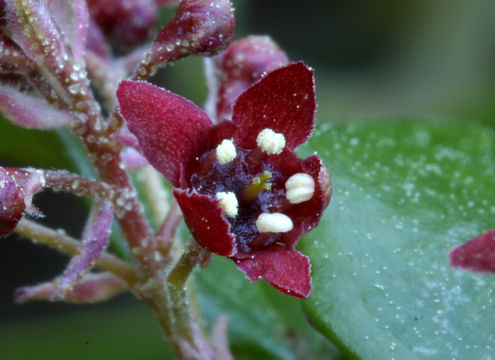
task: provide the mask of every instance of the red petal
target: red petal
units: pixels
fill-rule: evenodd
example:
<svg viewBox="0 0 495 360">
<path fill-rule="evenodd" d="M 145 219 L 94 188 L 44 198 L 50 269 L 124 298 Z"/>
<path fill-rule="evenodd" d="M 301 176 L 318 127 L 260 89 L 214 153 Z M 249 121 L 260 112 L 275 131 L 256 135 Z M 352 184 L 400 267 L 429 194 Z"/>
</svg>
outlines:
<svg viewBox="0 0 495 360">
<path fill-rule="evenodd" d="M 232 107 L 239 95 L 254 83 L 262 78 L 263 74 L 274 70 L 288 64 L 288 59 L 285 53 L 267 36 L 251 36 L 237 40 L 230 44 L 228 48 L 217 58 L 216 63 L 217 70 L 219 74 L 220 86 L 218 91 L 217 110 L 217 119 L 223 119 L 231 119 Z"/>
<path fill-rule="evenodd" d="M 289 232 L 283 234 L 279 241 L 289 245 L 295 246 L 301 236 L 310 231 L 317 225 L 324 211 L 328 205 L 332 194 L 332 188 L 329 175 L 326 167 L 322 160 L 316 155 L 313 155 L 304 160 L 297 158 L 297 155 L 291 151 L 286 151 L 280 156 L 270 157 L 269 162 L 281 172 L 286 179 L 297 173 L 305 173 L 310 175 L 314 178 L 315 184 L 315 191 L 313 196 L 310 200 L 297 204 L 291 204 L 281 211 L 291 218 L 295 228 Z"/>
<path fill-rule="evenodd" d="M 314 119 L 316 108 L 315 91 L 313 71 L 302 63 L 302 61 L 273 71 L 260 81 L 241 94 L 234 105 L 233 116 L 233 121 L 239 125 L 240 129 L 235 138 L 238 146 L 252 149 L 256 147 L 256 137 L 261 130 L 268 128 L 285 135 L 287 148 L 292 149 L 307 141 L 311 134 L 314 127 Z"/>
<path fill-rule="evenodd" d="M 235 262 L 239 269 L 245 272 L 248 278 L 253 281 L 263 278 L 276 288 L 285 293 L 297 297 L 305 298 L 309 296 L 311 289 L 311 283 L 310 272 L 311 266 L 308 257 L 286 246 L 276 245 L 258 252 L 253 253 L 252 256 L 242 259 L 236 259 Z"/>
<path fill-rule="evenodd" d="M 219 206 L 218 201 L 208 196 L 194 192 L 189 192 L 186 190 L 174 189 L 174 195 L 183 213 L 185 221 L 196 241 L 202 246 L 210 251 L 222 256 L 233 256 L 236 252 L 234 237 L 229 231 L 230 225 L 225 219 Z"/>
<path fill-rule="evenodd" d="M 458 267 L 484 273 L 486 272 L 491 273 L 495 273 L 495 229 L 478 236 L 464 244 L 461 245 L 451 250 L 450 254 L 451 266 Z"/>
<path fill-rule="evenodd" d="M 174 187 L 186 186 L 187 167 L 197 154 L 202 140 L 206 135 L 208 129 L 212 126 L 211 121 L 201 109 L 187 99 L 145 82 L 129 81 L 122 81 L 117 91 L 121 115 L 127 122 L 129 128 L 138 139 L 142 151 L 151 164 L 167 178 Z"/>
</svg>

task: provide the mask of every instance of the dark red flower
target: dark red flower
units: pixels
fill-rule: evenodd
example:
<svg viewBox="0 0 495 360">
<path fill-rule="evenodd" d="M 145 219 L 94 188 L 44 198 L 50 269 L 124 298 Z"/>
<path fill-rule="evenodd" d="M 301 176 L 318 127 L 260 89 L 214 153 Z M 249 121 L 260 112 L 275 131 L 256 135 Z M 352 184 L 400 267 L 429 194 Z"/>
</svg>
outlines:
<svg viewBox="0 0 495 360">
<path fill-rule="evenodd" d="M 310 267 L 309 259 L 295 249 L 298 239 L 316 226 L 331 197 L 331 185 L 326 167 L 318 156 L 313 155 L 304 160 L 297 157 L 293 149 L 307 141 L 313 131 L 316 106 L 313 71 L 300 62 L 276 70 L 270 73 L 239 96 L 234 106 L 232 120 L 214 125 L 202 110 L 186 99 L 145 82 L 123 81 L 117 92 L 121 112 L 131 131 L 137 136 L 142 151 L 152 165 L 160 171 L 174 186 L 174 195 L 183 212 L 185 220 L 193 236 L 202 246 L 219 255 L 230 257 L 241 270 L 253 281 L 263 278 L 279 290 L 296 297 L 307 297 L 311 290 Z"/>
<path fill-rule="evenodd" d="M 470 270 L 483 273 L 495 273 L 495 230 L 491 230 L 478 236 L 471 240 L 463 244 L 452 249 L 449 255 L 451 262 L 451 266 Z"/>
</svg>

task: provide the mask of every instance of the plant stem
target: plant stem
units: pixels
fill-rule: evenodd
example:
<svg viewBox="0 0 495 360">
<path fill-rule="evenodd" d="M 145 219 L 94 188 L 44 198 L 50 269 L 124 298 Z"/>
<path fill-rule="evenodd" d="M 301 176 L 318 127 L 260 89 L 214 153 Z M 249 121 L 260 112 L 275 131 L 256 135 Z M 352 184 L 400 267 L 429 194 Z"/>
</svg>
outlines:
<svg viewBox="0 0 495 360">
<path fill-rule="evenodd" d="M 35 242 L 48 246 L 61 252 L 70 255 L 76 255 L 80 250 L 81 246 L 80 242 L 67 235 L 62 231 L 53 230 L 37 223 L 23 218 L 18 224 L 15 232 L 29 238 Z M 103 252 L 96 262 L 95 265 L 102 269 L 109 271 L 123 279 L 130 284 L 137 282 L 137 276 L 134 268 L 116 257 L 110 254 Z"/>
<path fill-rule="evenodd" d="M 160 251 L 163 255 L 168 255 L 171 251 L 173 247 L 173 242 L 179 223 L 182 218 L 182 216 L 179 210 L 177 203 L 173 201 L 165 219 L 164 220 L 156 236 L 157 237 L 158 247 Z"/>
<path fill-rule="evenodd" d="M 95 180 L 86 178 L 64 171 L 44 170 L 45 183 L 46 182 L 45 186 L 50 188 L 55 191 L 60 191 L 71 192 L 79 196 L 85 195 L 97 199 L 108 199 L 110 200 L 114 197 L 115 193 L 109 185 Z"/>
</svg>

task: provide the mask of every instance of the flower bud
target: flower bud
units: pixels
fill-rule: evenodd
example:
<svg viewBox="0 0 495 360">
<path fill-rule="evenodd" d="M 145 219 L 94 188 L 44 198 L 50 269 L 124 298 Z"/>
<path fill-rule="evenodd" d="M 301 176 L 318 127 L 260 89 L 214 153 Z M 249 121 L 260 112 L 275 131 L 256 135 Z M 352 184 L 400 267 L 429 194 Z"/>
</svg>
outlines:
<svg viewBox="0 0 495 360">
<path fill-rule="evenodd" d="M 31 204 L 32 196 L 40 190 L 44 184 L 44 177 L 40 172 L 28 170 L 24 170 L 13 168 L 4 168 L 0 167 L 0 236 L 6 235 L 12 232 L 26 212 L 34 213 L 35 209 Z"/>
<path fill-rule="evenodd" d="M 84 0 L 76 0 L 69 2 L 61 0 L 44 1 L 32 0 L 13 0 L 6 3 L 5 8 L 7 23 L 12 39 L 16 42 L 26 55 L 30 59 L 54 74 L 64 70 L 67 65 L 79 61 L 82 57 L 85 45 L 88 22 L 87 8 Z"/>
<path fill-rule="evenodd" d="M 217 118 L 221 120 L 230 118 L 232 111 L 232 106 L 239 95 L 255 82 L 259 80 L 263 75 L 287 64 L 288 59 L 285 53 L 267 36 L 251 36 L 235 41 L 229 46 L 224 53 L 219 56 L 216 62 L 216 66 L 219 74 L 220 85 L 218 93 L 217 108 Z"/>
<path fill-rule="evenodd" d="M 188 55 L 197 55 L 208 56 L 216 54 L 224 48 L 232 39 L 235 27 L 235 22 L 232 5 L 229 0 L 182 0 L 175 16 L 161 31 L 153 44 L 149 61 L 152 66 L 158 66 L 161 64 L 177 60 Z"/>
<path fill-rule="evenodd" d="M 156 16 L 158 9 L 154 0 L 87 0 L 89 11 L 94 20 L 106 35 L 119 42 L 125 45 L 132 46 L 144 41 L 149 37 L 156 23 Z"/>
</svg>

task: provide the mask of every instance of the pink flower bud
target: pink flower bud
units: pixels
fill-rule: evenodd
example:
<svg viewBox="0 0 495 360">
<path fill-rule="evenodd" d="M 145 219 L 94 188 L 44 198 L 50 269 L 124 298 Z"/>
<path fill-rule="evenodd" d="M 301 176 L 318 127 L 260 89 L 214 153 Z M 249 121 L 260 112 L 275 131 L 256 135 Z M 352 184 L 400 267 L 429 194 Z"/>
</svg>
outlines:
<svg viewBox="0 0 495 360">
<path fill-rule="evenodd" d="M 0 167 L 0 236 L 6 235 L 12 232 L 26 212 L 35 212 L 35 208 L 31 204 L 32 196 L 40 190 L 44 184 L 44 177 L 40 172 L 28 170 L 24 170 L 13 168 L 6 168 Z"/>
<path fill-rule="evenodd" d="M 32 0 L 14 0 L 6 3 L 5 8 L 8 29 L 11 37 L 23 51 L 28 58 L 42 67 L 55 74 L 59 73 L 72 63 L 80 60 L 84 49 L 88 22 L 87 9 L 84 0 L 76 0 L 69 2 L 61 0 L 44 1 Z"/>
<path fill-rule="evenodd" d="M 216 66 L 219 74 L 220 85 L 218 93 L 217 106 L 217 117 L 219 120 L 230 119 L 232 112 L 232 106 L 235 102 L 238 96 L 265 74 L 288 64 L 288 59 L 286 55 L 270 37 L 266 36 L 251 36 L 233 42 L 219 57 L 216 62 Z"/>
<path fill-rule="evenodd" d="M 224 48 L 232 39 L 235 27 L 235 20 L 232 6 L 229 0 L 182 0 L 174 18 L 161 31 L 153 44 L 150 61 L 151 65 L 156 66 L 168 62 L 177 60 L 188 55 L 200 55 L 207 56 L 216 54 Z"/>
<path fill-rule="evenodd" d="M 156 16 L 158 9 L 154 0 L 87 0 L 89 11 L 94 20 L 106 35 L 126 45 L 135 45 L 147 39 L 150 35 L 156 23 Z"/>
</svg>

